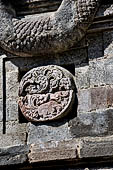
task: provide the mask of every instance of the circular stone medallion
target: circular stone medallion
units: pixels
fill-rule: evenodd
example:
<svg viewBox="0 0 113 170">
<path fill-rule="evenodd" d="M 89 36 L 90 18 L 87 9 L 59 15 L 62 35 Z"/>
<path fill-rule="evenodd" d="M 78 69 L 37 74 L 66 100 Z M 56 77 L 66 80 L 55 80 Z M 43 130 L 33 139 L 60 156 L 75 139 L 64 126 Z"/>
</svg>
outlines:
<svg viewBox="0 0 113 170">
<path fill-rule="evenodd" d="M 35 68 L 25 74 L 22 79 L 20 83 L 19 92 L 19 106 L 21 110 L 21 111 L 26 118 L 27 120 L 37 122 L 41 121 L 45 121 L 57 119 L 62 117 L 69 113 L 72 107 L 73 101 L 74 103 L 75 93 L 75 85 L 73 77 L 73 75 L 65 69 L 61 67 L 52 65 L 48 65 L 50 66 L 44 66 Z"/>
</svg>

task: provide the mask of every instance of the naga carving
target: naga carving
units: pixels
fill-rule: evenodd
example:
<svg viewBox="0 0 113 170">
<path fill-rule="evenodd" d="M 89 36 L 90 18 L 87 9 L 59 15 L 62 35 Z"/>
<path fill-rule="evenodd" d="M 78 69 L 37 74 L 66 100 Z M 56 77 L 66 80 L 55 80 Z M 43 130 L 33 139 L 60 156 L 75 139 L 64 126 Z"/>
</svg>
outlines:
<svg viewBox="0 0 113 170">
<path fill-rule="evenodd" d="M 21 56 L 31 56 L 44 55 L 50 53 L 62 52 L 63 51 L 71 47 L 83 38 L 86 33 L 87 30 L 93 20 L 97 10 L 100 4 L 101 0 L 62 0 L 62 2 L 58 10 L 52 13 L 49 13 L 45 15 L 36 15 L 24 17 L 18 17 L 16 14 L 15 8 L 13 6 L 14 0 L 0 0 L 0 46 L 9 52 L 13 53 L 13 54 Z"/>
<path fill-rule="evenodd" d="M 64 116 L 69 113 L 71 109 L 74 102 L 75 96 L 75 85 L 74 81 L 73 76 L 71 73 L 64 69 L 58 66 L 51 65 L 49 66 L 44 66 L 36 68 L 33 69 L 25 74 L 22 79 L 20 83 L 19 92 L 20 99 L 19 100 L 19 105 L 21 110 L 23 114 L 26 118 L 27 120 L 36 122 L 41 121 L 46 121 L 60 118 Z"/>
</svg>

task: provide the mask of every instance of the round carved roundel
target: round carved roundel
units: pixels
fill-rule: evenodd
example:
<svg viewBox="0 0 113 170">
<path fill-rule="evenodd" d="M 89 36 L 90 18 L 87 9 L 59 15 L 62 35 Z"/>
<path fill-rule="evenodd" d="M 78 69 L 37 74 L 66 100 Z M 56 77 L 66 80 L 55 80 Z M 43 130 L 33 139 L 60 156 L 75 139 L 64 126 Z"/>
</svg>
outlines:
<svg viewBox="0 0 113 170">
<path fill-rule="evenodd" d="M 39 121 L 46 121 L 60 118 L 68 114 L 72 107 L 73 101 L 74 103 L 75 93 L 75 86 L 74 82 L 73 75 L 65 69 L 61 67 L 52 65 L 47 66 L 39 67 L 33 69 L 25 74 L 22 79 L 20 83 L 19 92 L 19 106 L 21 110 L 21 111 L 26 118 L 27 120 L 32 121 L 38 122 Z"/>
</svg>

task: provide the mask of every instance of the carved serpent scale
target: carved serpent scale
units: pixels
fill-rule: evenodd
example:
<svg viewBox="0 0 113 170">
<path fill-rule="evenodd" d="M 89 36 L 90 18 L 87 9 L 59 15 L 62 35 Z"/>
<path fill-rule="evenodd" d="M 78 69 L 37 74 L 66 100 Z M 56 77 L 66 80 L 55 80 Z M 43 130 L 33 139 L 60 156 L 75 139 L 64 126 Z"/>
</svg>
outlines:
<svg viewBox="0 0 113 170">
<path fill-rule="evenodd" d="M 31 56 L 44 55 L 50 53 L 62 52 L 63 51 L 71 47 L 83 38 L 86 33 L 87 30 L 93 20 L 97 10 L 100 4 L 101 0 L 63 0 L 58 10 L 52 13 L 48 13 L 45 15 L 36 15 L 25 17 L 17 17 L 16 12 L 13 6 L 13 0 L 0 0 L 0 46 L 7 51 L 20 56 Z"/>
</svg>

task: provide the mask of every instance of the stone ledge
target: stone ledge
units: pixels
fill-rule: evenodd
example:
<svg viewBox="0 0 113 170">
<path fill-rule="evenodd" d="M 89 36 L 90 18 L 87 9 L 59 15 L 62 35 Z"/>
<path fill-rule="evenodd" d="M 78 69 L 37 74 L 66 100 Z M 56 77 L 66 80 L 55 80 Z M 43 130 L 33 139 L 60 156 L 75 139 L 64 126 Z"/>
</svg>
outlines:
<svg viewBox="0 0 113 170">
<path fill-rule="evenodd" d="M 55 161 L 64 160 L 77 159 L 78 155 L 77 151 L 77 147 L 80 145 L 76 142 L 74 144 L 73 139 L 72 141 L 64 142 L 66 141 L 62 142 L 56 142 L 56 146 L 50 148 L 50 145 L 48 148 L 48 144 L 49 143 L 45 144 L 45 148 L 41 149 L 39 149 L 39 146 L 35 144 L 32 144 L 30 148 L 30 152 L 28 156 L 29 158 L 29 162 L 31 163 L 42 162 Z"/>
<path fill-rule="evenodd" d="M 87 137 L 78 139 L 74 139 L 67 141 L 57 142 L 57 141 L 53 143 L 51 142 L 45 143 L 45 147 L 44 145 L 41 149 L 40 145 L 36 144 L 18 146 L 10 147 L 0 148 L 0 166 L 18 165 L 22 164 L 21 165 L 26 163 L 26 165 L 32 165 L 35 163 L 43 163 L 42 167 L 47 162 L 49 163 L 55 161 L 57 164 L 57 161 L 69 161 L 71 165 L 71 162 L 75 164 L 80 164 L 85 158 L 86 160 L 86 164 L 88 160 L 93 158 L 97 160 L 97 158 L 102 159 L 106 158 L 111 159 L 113 156 L 113 136 L 108 136 L 106 137 Z"/>
<path fill-rule="evenodd" d="M 18 146 L 10 147 L 0 148 L 0 166 L 14 165 L 18 164 L 22 164 L 26 162 L 27 160 L 27 155 L 29 151 L 29 147 L 26 145 L 20 145 L 22 146 Z"/>
<path fill-rule="evenodd" d="M 69 141 L 58 142 L 55 148 L 55 144 L 54 147 L 48 147 L 48 143 L 45 144 L 45 148 L 40 149 L 38 144 L 32 144 L 30 149 L 30 153 L 28 154 L 29 162 L 32 163 L 37 163 L 55 161 L 64 160 L 68 161 L 72 161 L 74 160 L 78 162 L 82 161 L 82 159 L 87 158 L 104 158 L 109 157 L 109 158 L 113 157 L 113 136 L 110 136 L 106 137 L 98 137 L 92 138 L 90 137 L 78 139 L 74 139 Z"/>
<path fill-rule="evenodd" d="M 88 138 L 81 139 L 80 153 L 79 157 L 80 159 L 84 158 L 88 158 L 103 157 L 103 158 L 106 157 L 113 157 L 113 136 L 109 136 L 105 137 L 98 137 L 92 138 L 86 137 Z"/>
</svg>

